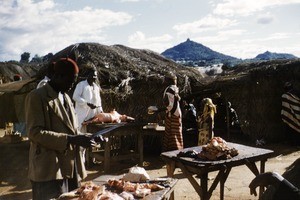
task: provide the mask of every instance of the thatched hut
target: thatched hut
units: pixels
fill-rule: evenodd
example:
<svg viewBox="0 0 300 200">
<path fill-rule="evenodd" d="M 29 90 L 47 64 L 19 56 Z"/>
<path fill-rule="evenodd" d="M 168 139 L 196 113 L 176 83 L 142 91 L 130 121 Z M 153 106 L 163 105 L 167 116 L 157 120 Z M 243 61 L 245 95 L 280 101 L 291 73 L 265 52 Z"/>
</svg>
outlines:
<svg viewBox="0 0 300 200">
<path fill-rule="evenodd" d="M 25 122 L 25 100 L 26 96 L 30 91 L 36 87 L 36 82 L 35 78 L 30 78 L 32 79 L 21 80 L 23 81 L 10 82 L 2 84 L 0 84 L 0 126 L 1 128 L 5 128 L 6 124 L 11 122 L 12 123 Z"/>
<path fill-rule="evenodd" d="M 285 87 L 286 83 L 292 80 L 294 67 L 300 67 L 300 60 L 282 60 L 280 61 L 272 61 L 242 65 L 237 67 L 231 71 L 224 72 L 224 74 L 218 77 L 213 81 L 202 87 L 197 87 L 192 91 L 197 91 L 200 95 L 202 91 L 210 91 L 212 98 L 214 98 L 212 94 L 219 92 L 223 100 L 231 102 L 238 115 L 242 132 L 254 140 L 263 138 L 270 141 L 278 141 L 285 138 L 285 127 L 281 119 L 281 96 L 285 91 Z"/>
<path fill-rule="evenodd" d="M 247 64 L 228 69 L 220 75 L 214 76 L 206 76 L 202 74 L 194 68 L 186 67 L 182 66 L 151 51 L 134 49 L 119 45 L 108 46 L 92 43 L 83 43 L 72 45 L 54 55 L 53 61 L 60 57 L 69 56 L 77 61 L 81 70 L 81 76 L 84 77 L 86 69 L 90 66 L 96 66 L 100 76 L 99 80 L 103 90 L 102 95 L 104 107 L 106 111 L 116 108 L 120 113 L 124 113 L 147 121 L 149 118 L 146 113 L 146 108 L 151 105 L 161 105 L 161 96 L 164 89 L 162 85 L 164 75 L 171 71 L 177 74 L 181 91 L 181 97 L 189 99 L 194 99 L 198 108 L 200 100 L 205 97 L 210 97 L 214 100 L 220 99 L 223 106 L 219 106 L 219 111 L 227 108 L 227 102 L 231 102 L 238 115 L 242 133 L 254 140 L 264 138 L 271 141 L 276 141 L 284 138 L 284 126 L 281 120 L 280 114 L 281 108 L 281 96 L 284 91 L 284 87 L 285 83 L 291 80 L 293 68 L 299 66 L 300 60 L 282 60 Z M 220 112 L 216 117 L 220 117 L 224 122 L 229 115 L 224 112 Z M 230 135 L 226 127 L 222 127 L 223 135 L 228 136 Z M 216 94 L 221 94 L 221 96 L 216 97 Z"/>
<path fill-rule="evenodd" d="M 153 51 L 134 49 L 119 45 L 108 46 L 94 43 L 83 43 L 72 45 L 54 55 L 52 62 L 59 58 L 67 56 L 77 61 L 80 69 L 79 81 L 85 78 L 87 69 L 91 67 L 96 67 L 98 71 L 100 84 L 102 88 L 101 96 L 105 113 L 115 109 L 120 113 L 124 113 L 134 117 L 138 120 L 148 121 L 147 108 L 152 105 L 156 105 L 160 106 L 162 103 L 162 95 L 165 88 L 162 85 L 165 75 L 171 72 L 177 74 L 182 96 L 190 95 L 192 90 L 191 85 L 199 84 L 204 76 L 198 70 L 191 68 L 187 68 L 161 56 Z"/>
<path fill-rule="evenodd" d="M 80 80 L 84 79 L 88 68 L 95 66 L 98 71 L 100 84 L 102 88 L 101 97 L 102 95 L 104 111 L 108 112 L 115 108 L 119 113 L 123 113 L 134 117 L 139 120 L 148 121 L 152 120 L 151 116 L 147 115 L 147 106 L 154 105 L 160 106 L 162 102 L 161 98 L 164 88 L 162 85 L 165 75 L 170 72 L 177 74 L 182 97 L 185 99 L 195 99 L 195 107 L 199 107 L 199 103 L 203 97 L 211 97 L 215 102 L 219 101 L 217 118 L 224 122 L 228 117 L 227 102 L 230 102 L 237 113 L 239 120 L 243 136 L 248 136 L 254 140 L 264 138 L 270 141 L 277 141 L 284 138 L 285 134 L 285 129 L 280 117 L 281 105 L 281 96 L 284 91 L 285 83 L 292 79 L 292 69 L 300 66 L 300 60 L 285 60 L 264 62 L 241 65 L 233 68 L 228 69 L 219 75 L 211 76 L 204 75 L 195 68 L 182 66 L 154 52 L 147 50 L 132 49 L 121 45 L 108 46 L 94 43 L 82 43 L 69 46 L 56 54 L 50 62 L 54 61 L 61 57 L 70 57 L 77 61 L 80 69 Z M 42 79 L 46 72 L 47 62 L 34 76 L 37 80 Z M 226 127 L 222 126 L 219 130 L 226 136 L 230 136 L 231 132 L 227 131 L 228 123 Z M 216 123 L 216 129 L 220 128 Z"/>
</svg>

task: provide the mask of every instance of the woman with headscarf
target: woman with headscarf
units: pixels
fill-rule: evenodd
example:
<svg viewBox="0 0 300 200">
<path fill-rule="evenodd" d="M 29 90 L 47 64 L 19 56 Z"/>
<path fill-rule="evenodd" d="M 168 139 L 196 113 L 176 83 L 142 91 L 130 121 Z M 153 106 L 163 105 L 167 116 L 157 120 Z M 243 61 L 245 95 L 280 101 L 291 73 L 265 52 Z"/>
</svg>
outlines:
<svg viewBox="0 0 300 200">
<path fill-rule="evenodd" d="M 183 149 L 182 123 L 182 114 L 179 103 L 180 99 L 179 93 L 179 89 L 177 86 L 177 78 L 175 75 L 171 74 L 166 76 L 165 81 L 165 83 L 169 85 L 168 86 L 165 90 L 163 94 L 163 99 L 165 107 L 166 112 L 165 117 L 165 133 L 163 139 L 163 151 L 169 151 Z"/>
<path fill-rule="evenodd" d="M 214 116 L 217 111 L 216 110 L 216 104 L 215 106 L 210 98 L 204 98 L 201 103 L 203 107 L 203 112 L 201 116 L 198 116 L 198 120 L 197 118 L 198 124 L 198 130 L 199 134 L 198 139 L 198 145 L 204 145 L 208 143 L 210 139 L 212 139 L 214 136 L 213 127 L 214 129 Z"/>
</svg>

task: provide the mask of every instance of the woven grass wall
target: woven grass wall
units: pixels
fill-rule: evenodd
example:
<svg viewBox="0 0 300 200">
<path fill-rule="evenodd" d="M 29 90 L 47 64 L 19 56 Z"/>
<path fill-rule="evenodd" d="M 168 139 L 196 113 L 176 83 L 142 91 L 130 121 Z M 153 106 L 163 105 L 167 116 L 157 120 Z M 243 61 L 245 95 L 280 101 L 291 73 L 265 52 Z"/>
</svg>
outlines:
<svg viewBox="0 0 300 200">
<path fill-rule="evenodd" d="M 268 62 L 260 65 L 259 67 L 253 66 L 253 68 L 241 76 L 238 76 L 217 81 L 210 85 L 214 90 L 222 92 L 223 99 L 224 98 L 231 102 L 238 115 L 243 133 L 248 135 L 253 139 L 260 139 L 264 138 L 271 141 L 279 141 L 285 138 L 285 128 L 280 116 L 281 108 L 281 96 L 285 90 L 285 83 L 292 80 L 293 70 L 296 67 L 300 67 L 300 61 L 293 61 L 295 62 L 272 63 Z"/>
</svg>

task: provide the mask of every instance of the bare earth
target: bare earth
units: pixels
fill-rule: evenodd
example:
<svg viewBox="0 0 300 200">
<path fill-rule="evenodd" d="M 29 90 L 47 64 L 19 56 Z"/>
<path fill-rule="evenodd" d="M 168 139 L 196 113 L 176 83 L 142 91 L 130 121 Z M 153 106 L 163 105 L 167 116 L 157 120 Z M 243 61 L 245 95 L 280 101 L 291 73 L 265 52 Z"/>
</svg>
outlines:
<svg viewBox="0 0 300 200">
<path fill-rule="evenodd" d="M 6 143 L 2 133 L 0 137 L 0 200 L 24 200 L 31 199 L 31 188 L 29 180 L 27 178 L 29 141 L 24 140 L 21 142 L 12 144 L 10 143 Z M 225 183 L 225 200 L 241 199 L 246 200 L 258 199 L 257 197 L 251 196 L 248 187 L 249 183 L 254 177 L 251 171 L 245 166 L 240 166 L 232 169 L 226 182 Z M 277 155 L 266 162 L 266 171 L 276 171 L 282 174 L 289 165 L 293 163 L 296 159 L 300 157 L 300 147 L 291 147 L 287 145 L 269 144 L 260 148 L 273 149 Z M 199 199 L 199 197 L 192 186 L 179 169 L 176 169 L 174 177 L 180 179 L 175 187 L 175 199 L 180 200 L 186 199 L 191 200 Z M 165 164 L 158 155 L 148 155 L 146 154 L 144 158 L 144 166 L 151 178 L 162 177 L 166 177 L 166 168 Z M 115 174 L 117 175 L 126 173 L 130 167 L 135 165 L 135 161 L 123 161 L 125 162 L 115 163 L 111 174 Z M 88 176 L 86 180 L 91 180 L 103 174 L 102 169 L 104 167 L 100 164 L 96 164 L 88 168 Z M 219 199 L 219 186 L 214 191 L 211 199 Z M 210 183 L 212 183 L 213 179 L 216 175 L 216 173 L 209 173 Z"/>
</svg>

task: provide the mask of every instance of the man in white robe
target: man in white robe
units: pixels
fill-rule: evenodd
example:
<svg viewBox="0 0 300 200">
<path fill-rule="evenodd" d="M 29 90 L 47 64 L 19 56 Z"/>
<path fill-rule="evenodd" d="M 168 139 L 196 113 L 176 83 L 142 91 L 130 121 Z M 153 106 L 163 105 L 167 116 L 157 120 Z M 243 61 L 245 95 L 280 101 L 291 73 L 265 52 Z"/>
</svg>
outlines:
<svg viewBox="0 0 300 200">
<path fill-rule="evenodd" d="M 73 99 L 75 102 L 75 110 L 78 118 L 79 126 L 81 132 L 86 132 L 86 127 L 81 125 L 83 122 L 92 118 L 103 111 L 100 93 L 100 86 L 96 84 L 96 81 L 98 77 L 97 72 L 94 68 L 88 75 L 87 79 L 78 83 L 73 94 Z"/>
</svg>

